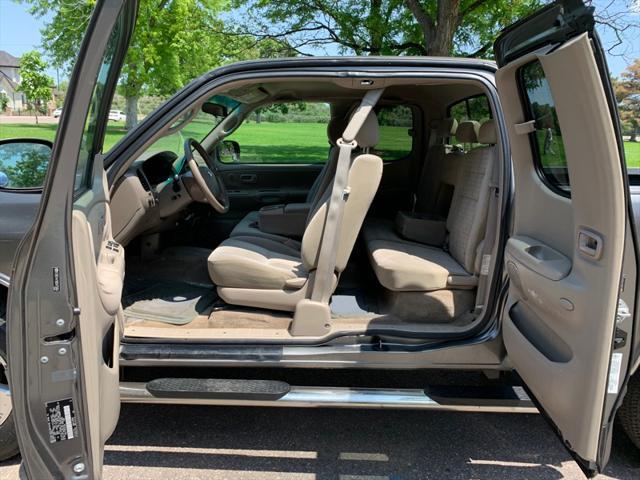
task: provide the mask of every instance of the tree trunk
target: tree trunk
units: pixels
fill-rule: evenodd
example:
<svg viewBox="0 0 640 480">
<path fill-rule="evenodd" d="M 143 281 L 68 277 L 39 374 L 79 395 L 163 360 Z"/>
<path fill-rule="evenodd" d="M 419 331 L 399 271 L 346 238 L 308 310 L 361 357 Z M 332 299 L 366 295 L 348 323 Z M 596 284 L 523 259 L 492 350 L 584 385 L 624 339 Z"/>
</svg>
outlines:
<svg viewBox="0 0 640 480">
<path fill-rule="evenodd" d="M 255 116 L 255 118 L 256 124 L 260 124 L 262 120 L 262 112 L 259 110 L 257 110 Z"/>
<path fill-rule="evenodd" d="M 451 56 L 453 47 L 453 38 L 458 27 L 458 18 L 460 7 L 460 0 L 438 0 L 437 24 L 431 45 L 427 45 L 428 54 L 435 56 Z"/>
<path fill-rule="evenodd" d="M 125 129 L 129 130 L 136 126 L 138 122 L 137 118 L 138 110 L 138 96 L 129 96 L 125 98 L 126 103 L 125 112 L 126 117 L 125 124 Z"/>
<path fill-rule="evenodd" d="M 382 22 L 382 13 L 381 15 L 382 0 L 371 0 L 371 5 L 369 22 L 369 32 L 371 48 L 371 55 L 381 55 L 383 43 Z"/>
</svg>

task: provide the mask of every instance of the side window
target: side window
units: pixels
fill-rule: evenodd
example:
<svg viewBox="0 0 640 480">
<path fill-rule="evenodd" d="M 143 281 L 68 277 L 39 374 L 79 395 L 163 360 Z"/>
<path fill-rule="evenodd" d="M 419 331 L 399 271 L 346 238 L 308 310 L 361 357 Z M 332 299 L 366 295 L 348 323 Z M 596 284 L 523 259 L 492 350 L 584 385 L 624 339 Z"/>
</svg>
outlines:
<svg viewBox="0 0 640 480">
<path fill-rule="evenodd" d="M 535 131 L 530 134 L 532 149 L 537 168 L 546 184 L 560 193 L 567 195 L 570 191 L 570 187 L 568 171 L 562 136 L 552 94 L 541 65 L 537 60 L 524 66 L 520 70 L 520 88 L 522 89 L 524 105 L 528 121 L 534 120 Z"/>
<path fill-rule="evenodd" d="M 479 95 L 470 97 L 450 105 L 448 109 L 448 116 L 454 118 L 459 122 L 472 120 L 481 123 L 493 117 L 492 116 L 491 111 L 487 97 L 484 95 Z"/>
<path fill-rule="evenodd" d="M 34 189 L 41 188 L 43 185 L 49 162 L 52 151 L 50 146 L 46 141 L 34 140 L 5 140 L 0 143 L 0 189 L 10 189 L 14 190 L 23 189 Z"/>
<path fill-rule="evenodd" d="M 377 113 L 380 127 L 380 137 L 378 145 L 375 148 L 375 153 L 381 157 L 385 162 L 405 158 L 413 151 L 413 142 L 412 129 L 414 125 L 413 110 L 407 106 L 397 105 L 399 106 L 389 106 L 380 108 Z"/>
<path fill-rule="evenodd" d="M 125 22 L 126 17 L 130 12 L 122 11 L 108 41 L 102 60 L 100 69 L 97 76 L 82 137 L 82 141 L 77 163 L 74 190 L 75 197 L 91 187 L 91 176 L 94 156 L 102 150 L 107 118 L 101 118 L 108 115 L 110 111 L 103 111 L 104 107 L 111 101 L 112 92 L 109 83 L 115 80 L 118 70 L 119 64 L 115 59 L 122 49 L 122 43 L 126 41 Z"/>
<path fill-rule="evenodd" d="M 234 155 L 220 155 L 220 161 L 224 163 L 265 164 L 315 164 L 327 162 L 329 144 L 327 136 L 327 127 L 330 117 L 330 107 L 328 103 L 310 102 L 292 102 L 275 104 L 260 108 L 250 114 L 233 134 L 226 138 L 226 142 L 235 142 L 239 151 Z"/>
</svg>

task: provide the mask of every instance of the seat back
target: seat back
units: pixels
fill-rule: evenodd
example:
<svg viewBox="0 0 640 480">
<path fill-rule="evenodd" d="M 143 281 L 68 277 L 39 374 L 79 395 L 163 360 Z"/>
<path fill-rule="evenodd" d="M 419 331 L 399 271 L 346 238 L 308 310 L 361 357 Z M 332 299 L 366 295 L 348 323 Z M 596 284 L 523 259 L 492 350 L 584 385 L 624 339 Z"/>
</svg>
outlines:
<svg viewBox="0 0 640 480">
<path fill-rule="evenodd" d="M 453 118 L 445 118 L 440 120 L 434 120 L 432 124 L 432 133 L 435 137 L 428 150 L 417 187 L 415 208 L 416 212 L 426 212 L 446 217 L 450 206 L 457 173 L 456 162 L 457 156 L 450 153 L 451 149 L 450 145 L 445 144 L 446 139 L 455 136 L 459 123 Z"/>
<path fill-rule="evenodd" d="M 336 145 L 336 141 L 340 138 L 347 124 L 347 118 L 339 116 L 331 118 L 327 126 L 327 135 L 330 146 L 328 157 L 326 162 L 311 187 L 306 198 L 306 203 L 311 204 L 313 211 L 313 207 L 317 203 L 327 187 L 331 184 L 335 174 L 339 150 Z"/>
<path fill-rule="evenodd" d="M 450 212 L 447 218 L 448 242 L 448 249 L 453 258 L 461 264 L 467 272 L 474 273 L 478 246 L 483 238 L 486 225 L 486 214 L 488 207 L 490 182 L 492 165 L 496 162 L 496 131 L 494 121 L 490 120 L 480 126 L 475 122 L 462 122 L 458 128 L 457 138 L 461 143 L 470 144 L 481 143 L 486 145 L 474 148 L 467 152 L 459 154 L 459 160 L 458 178 L 451 205 Z"/>
<path fill-rule="evenodd" d="M 345 203 L 342 221 L 340 228 L 335 268 L 336 272 L 341 273 L 345 268 L 367 212 L 377 191 L 383 171 L 383 163 L 381 158 L 375 155 L 367 153 L 360 153 L 353 158 L 349 171 L 348 182 L 349 193 Z M 309 272 L 317 267 L 323 233 L 332 187 L 332 182 L 330 182 L 316 206 L 311 210 L 302 241 L 301 255 L 304 266 Z M 356 138 L 357 145 L 366 151 L 378 143 L 379 135 L 379 129 L 376 114 L 372 111 L 361 128 Z"/>
</svg>

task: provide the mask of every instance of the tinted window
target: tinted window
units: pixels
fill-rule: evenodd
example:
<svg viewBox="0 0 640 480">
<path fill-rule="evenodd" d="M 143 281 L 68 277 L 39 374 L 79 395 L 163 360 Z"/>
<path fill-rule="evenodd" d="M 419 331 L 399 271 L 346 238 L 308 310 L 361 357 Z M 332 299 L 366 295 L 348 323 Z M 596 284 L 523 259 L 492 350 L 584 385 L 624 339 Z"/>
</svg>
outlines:
<svg viewBox="0 0 640 480">
<path fill-rule="evenodd" d="M 536 61 L 522 67 L 520 71 L 520 82 L 523 93 L 528 121 L 534 120 L 535 131 L 530 134 L 531 142 L 534 158 L 537 163 L 538 169 L 545 183 L 555 190 L 566 193 L 570 190 L 568 171 L 562 136 L 552 94 L 540 62 Z"/>
<path fill-rule="evenodd" d="M 232 160 L 230 156 L 225 156 L 220 160 L 226 163 L 235 162 L 249 164 L 313 164 L 327 162 L 329 145 L 327 135 L 327 127 L 330 117 L 330 107 L 328 103 L 297 102 L 271 105 L 254 111 L 233 134 L 225 140 L 238 142 L 241 154 Z"/>
<path fill-rule="evenodd" d="M 413 127 L 413 112 L 411 108 L 406 106 L 391 106 L 380 108 L 377 113 L 380 127 L 380 137 L 378 145 L 374 149 L 375 153 L 381 157 L 384 161 L 392 161 L 407 157 L 411 152 L 413 148 L 413 138 L 410 131 Z"/>
<path fill-rule="evenodd" d="M 468 121 L 470 120 L 482 123 L 492 117 L 491 111 L 487 97 L 484 95 L 480 95 L 467 98 L 451 105 L 448 110 L 448 116 L 454 118 L 459 122 Z"/>
</svg>

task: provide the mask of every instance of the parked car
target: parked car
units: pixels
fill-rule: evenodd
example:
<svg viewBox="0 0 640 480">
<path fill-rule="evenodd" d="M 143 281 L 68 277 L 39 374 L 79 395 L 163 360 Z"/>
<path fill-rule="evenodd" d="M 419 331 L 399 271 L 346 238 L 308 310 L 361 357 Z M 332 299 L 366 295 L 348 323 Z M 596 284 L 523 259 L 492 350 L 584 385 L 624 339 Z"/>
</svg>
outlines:
<svg viewBox="0 0 640 480">
<path fill-rule="evenodd" d="M 126 119 L 126 115 L 120 111 L 118 110 L 110 110 L 108 116 L 108 120 L 113 121 L 123 121 Z"/>
<path fill-rule="evenodd" d="M 62 112 L 62 107 L 57 107 L 52 113 L 52 114 L 54 118 L 58 118 L 61 116 Z"/>
<path fill-rule="evenodd" d="M 252 61 L 222 67 L 190 83 L 105 153 L 102 141 L 119 70 L 134 26 L 136 0 L 98 1 L 71 79 L 55 145 L 48 163 L 40 141 L 0 141 L 0 169 L 7 178 L 0 192 L 2 239 L 0 281 L 9 288 L 4 362 L 10 366 L 11 404 L 7 384 L 0 391 L 0 441 L 5 455 L 17 450 L 12 436 L 17 432 L 24 469 L 29 478 L 101 476 L 103 445 L 118 421 L 120 402 L 263 406 L 389 408 L 473 411 L 542 412 L 587 476 L 602 471 L 609 457 L 613 421 L 626 393 L 621 419 L 631 438 L 640 445 L 638 363 L 638 211 L 637 179 L 627 176 L 614 98 L 593 19 L 593 9 L 575 1 L 556 2 L 502 32 L 494 47 L 496 62 L 455 58 L 296 58 Z M 245 120 L 258 108 L 287 102 L 328 104 L 327 151 L 308 147 L 312 130 L 295 134 L 288 123 L 273 124 L 282 137 L 298 139 L 286 149 L 271 136 L 232 135 L 244 128 L 258 128 Z M 376 372 L 431 370 L 486 372 L 491 377 L 516 373 L 522 381 L 471 389 L 426 384 L 401 386 L 382 382 Z M 321 385 L 311 376 L 288 382 L 287 371 L 308 368 L 329 372 Z M 352 367 L 372 372 L 357 384 L 346 384 L 337 372 Z M 237 367 L 270 367 L 252 375 Z M 100 89 L 85 79 L 100 78 Z"/>
</svg>

